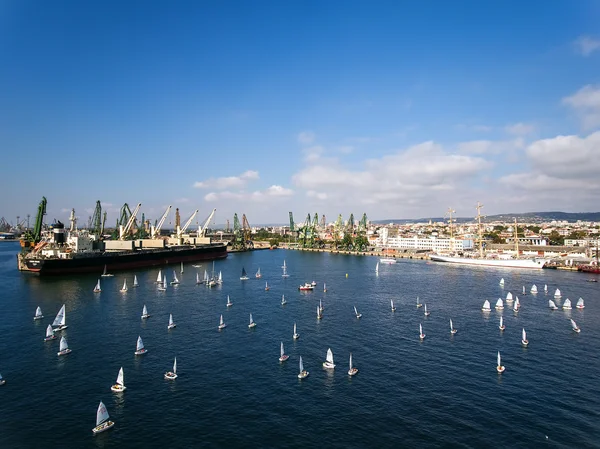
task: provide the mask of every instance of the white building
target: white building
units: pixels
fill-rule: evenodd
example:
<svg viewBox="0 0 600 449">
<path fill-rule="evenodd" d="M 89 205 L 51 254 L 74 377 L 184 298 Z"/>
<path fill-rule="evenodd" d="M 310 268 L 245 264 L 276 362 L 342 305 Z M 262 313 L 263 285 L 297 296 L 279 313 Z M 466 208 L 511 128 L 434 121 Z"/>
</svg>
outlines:
<svg viewBox="0 0 600 449">
<path fill-rule="evenodd" d="M 468 239 L 446 238 L 440 238 L 432 236 L 424 237 L 417 236 L 409 237 L 389 236 L 388 228 L 383 228 L 379 230 L 379 236 L 375 242 L 375 246 L 388 249 L 408 249 L 423 250 L 439 252 L 461 251 L 473 248 L 473 240 Z"/>
</svg>

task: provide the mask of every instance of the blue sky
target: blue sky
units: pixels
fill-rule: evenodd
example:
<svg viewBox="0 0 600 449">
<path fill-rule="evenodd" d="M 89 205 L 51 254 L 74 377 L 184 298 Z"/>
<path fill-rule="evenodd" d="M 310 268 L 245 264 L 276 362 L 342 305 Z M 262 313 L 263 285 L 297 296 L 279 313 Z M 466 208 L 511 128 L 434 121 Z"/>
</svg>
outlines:
<svg viewBox="0 0 600 449">
<path fill-rule="evenodd" d="M 245 212 L 251 224 L 286 222 L 290 209 L 298 222 L 316 211 L 332 221 L 341 213 L 378 219 L 441 216 L 451 205 L 461 217 L 473 215 L 477 201 L 483 202 L 487 214 L 549 210 L 596 211 L 600 180 L 600 78 L 600 5 L 596 2 L 481 1 L 283 2 L 0 1 L 0 99 L 0 144 L 4 160 L 0 168 L 0 215 L 11 221 L 34 211 L 42 195 L 48 197 L 48 220 L 66 218 L 72 207 L 84 222 L 99 199 L 104 203 L 112 224 L 122 203 L 141 204 L 147 218 L 158 219 L 168 204 L 179 207 L 184 218 L 198 208 L 200 222 L 215 208 L 217 224 Z"/>
</svg>

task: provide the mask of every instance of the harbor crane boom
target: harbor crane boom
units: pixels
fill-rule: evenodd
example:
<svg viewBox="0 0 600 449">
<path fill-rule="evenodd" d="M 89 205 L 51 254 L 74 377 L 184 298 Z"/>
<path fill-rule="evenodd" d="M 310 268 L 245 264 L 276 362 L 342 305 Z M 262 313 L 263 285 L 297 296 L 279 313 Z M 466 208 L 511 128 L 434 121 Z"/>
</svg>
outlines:
<svg viewBox="0 0 600 449">
<path fill-rule="evenodd" d="M 169 205 L 157 225 L 151 227 L 151 234 L 150 239 L 155 239 L 159 237 L 162 226 L 164 223 L 172 207 L 173 206 Z"/>
<path fill-rule="evenodd" d="M 119 239 L 121 240 L 125 240 L 127 234 L 128 234 L 132 227 L 134 222 L 135 222 L 136 216 L 141 206 L 141 203 L 138 203 L 136 207 L 129 218 L 128 223 L 124 226 L 120 226 L 120 235 Z"/>
<path fill-rule="evenodd" d="M 216 207 L 215 209 L 213 209 L 211 213 L 206 220 L 203 225 L 200 229 L 198 235 L 198 237 L 205 237 L 205 234 L 209 224 L 213 217 L 216 211 Z"/>
<path fill-rule="evenodd" d="M 187 221 L 184 225 L 183 227 L 177 229 L 177 237 L 181 239 L 182 235 L 187 229 L 198 212 L 198 210 L 195 210 L 194 212 Z"/>
</svg>

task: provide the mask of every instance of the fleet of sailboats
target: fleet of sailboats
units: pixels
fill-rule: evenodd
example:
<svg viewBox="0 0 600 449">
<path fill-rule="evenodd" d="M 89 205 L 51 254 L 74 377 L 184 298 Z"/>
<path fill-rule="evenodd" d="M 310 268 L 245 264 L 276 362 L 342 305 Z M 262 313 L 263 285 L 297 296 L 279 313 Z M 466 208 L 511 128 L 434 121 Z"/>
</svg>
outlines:
<svg viewBox="0 0 600 449">
<path fill-rule="evenodd" d="M 97 434 L 105 431 L 113 427 L 114 422 L 109 420 L 109 414 L 105 406 L 102 401 L 101 401 L 97 410 L 96 421 L 96 426 L 92 430 L 94 434 Z"/>
</svg>

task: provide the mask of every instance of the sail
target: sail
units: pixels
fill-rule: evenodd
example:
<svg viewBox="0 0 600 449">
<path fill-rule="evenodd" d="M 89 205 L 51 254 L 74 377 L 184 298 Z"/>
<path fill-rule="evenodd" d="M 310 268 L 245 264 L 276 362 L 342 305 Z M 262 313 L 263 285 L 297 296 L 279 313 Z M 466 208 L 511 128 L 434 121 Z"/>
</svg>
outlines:
<svg viewBox="0 0 600 449">
<path fill-rule="evenodd" d="M 422 328 L 422 324 L 419 325 L 419 330 L 421 336 L 423 333 Z"/>
<path fill-rule="evenodd" d="M 555 290 L 554 297 L 561 297 L 561 292 L 558 288 Z"/>
<path fill-rule="evenodd" d="M 572 318 L 570 321 L 573 328 L 573 329 L 577 329 L 577 325 L 575 321 Z"/>
<path fill-rule="evenodd" d="M 490 304 L 489 300 L 485 300 L 485 301 L 482 308 L 488 310 L 490 309 Z"/>
<path fill-rule="evenodd" d="M 525 329 L 523 327 L 522 332 L 522 339 L 523 341 L 527 341 L 527 337 Z"/>
<path fill-rule="evenodd" d="M 56 316 L 55 319 L 52 324 L 54 326 L 61 326 L 65 324 L 66 318 L 66 313 L 65 306 L 63 303 L 63 305 Z"/>
<path fill-rule="evenodd" d="M 500 326 L 502 329 L 503 325 L 503 318 L 501 315 L 500 320 Z"/>
<path fill-rule="evenodd" d="M 317 316 L 320 316 L 321 314 L 321 310 L 319 306 L 317 306 Z"/>
<path fill-rule="evenodd" d="M 453 330 L 453 323 L 451 318 L 450 321 L 450 329 Z"/>
<path fill-rule="evenodd" d="M 304 370 L 302 358 L 300 355 L 299 360 L 299 368 L 300 372 L 303 372 Z"/>
<path fill-rule="evenodd" d="M 98 292 L 102 290 L 101 289 L 100 279 L 98 279 L 97 283 L 94 289 L 94 291 Z"/>
<path fill-rule="evenodd" d="M 205 269 L 204 276 L 204 281 L 208 281 L 209 278 L 208 275 L 207 271 Z"/>
<path fill-rule="evenodd" d="M 47 329 L 46 330 L 46 337 L 50 337 L 52 336 L 54 332 L 51 325 L 48 325 Z"/>
<path fill-rule="evenodd" d="M 200 284 L 200 281 L 199 274 L 197 271 L 196 276 L 196 284 Z"/>
<path fill-rule="evenodd" d="M 499 298 L 496 303 L 496 308 L 503 308 L 503 303 L 502 299 Z"/>
<path fill-rule="evenodd" d="M 166 276 L 167 275 L 163 276 L 163 288 L 165 288 L 166 290 L 167 286 L 167 281 Z"/>
<path fill-rule="evenodd" d="M 229 295 L 227 295 L 227 304 L 231 304 Z"/>
<path fill-rule="evenodd" d="M 577 307 L 581 307 L 584 306 L 584 302 L 583 298 L 580 297 L 577 302 Z"/>
<path fill-rule="evenodd" d="M 390 300 L 391 308 L 393 309 L 394 308 L 394 304 L 392 299 Z"/>
<path fill-rule="evenodd" d="M 156 282 L 158 283 L 162 282 L 162 270 L 159 270 L 159 271 Z"/>
<path fill-rule="evenodd" d="M 424 304 L 424 313 L 427 314 L 427 306 L 428 305 Z"/>
<path fill-rule="evenodd" d="M 175 283 L 179 283 L 179 281 L 176 275 L 176 273 L 177 272 L 173 271 L 173 282 Z"/>
<path fill-rule="evenodd" d="M 544 292 L 546 292 L 547 294 L 548 290 L 548 287 L 545 283 L 544 288 Z"/>
<path fill-rule="evenodd" d="M 570 299 L 567 298 L 564 302 L 563 304 L 563 308 L 566 309 L 572 308 L 571 307 L 571 303 Z"/>
<path fill-rule="evenodd" d="M 247 275 L 245 269 L 246 268 L 242 268 L 241 278 L 242 277 L 248 276 Z"/>
<path fill-rule="evenodd" d="M 252 324 L 253 322 L 253 318 L 251 313 L 250 312 L 249 319 L 249 323 Z"/>
<path fill-rule="evenodd" d="M 283 342 L 281 342 L 280 349 L 280 356 L 283 357 L 284 353 L 284 347 Z"/>
<path fill-rule="evenodd" d="M 122 289 L 124 291 L 128 290 L 127 289 L 127 283 L 125 278 L 124 283 Z"/>
<path fill-rule="evenodd" d="M 530 290 L 532 294 L 533 293 L 537 293 L 538 291 L 537 286 L 534 284 L 533 284 Z"/>
<path fill-rule="evenodd" d="M 62 336 L 60 342 L 60 351 L 64 351 L 64 350 L 68 349 L 68 345 L 67 341 L 64 336 Z"/>
<path fill-rule="evenodd" d="M 354 310 L 356 315 L 358 315 L 358 312 L 355 306 L 354 305 Z"/>
<path fill-rule="evenodd" d="M 333 354 L 330 348 L 329 348 L 327 352 L 326 361 L 332 364 L 334 363 Z"/>
<path fill-rule="evenodd" d="M 137 276 L 138 275 L 134 275 L 133 286 L 136 287 L 140 284 L 138 284 Z"/>
<path fill-rule="evenodd" d="M 525 286 L 523 286 L 522 289 L 522 294 L 525 295 L 526 293 Z"/>
<path fill-rule="evenodd" d="M 506 298 L 507 301 L 509 301 L 513 300 L 513 296 L 511 292 L 508 292 Z"/>
<path fill-rule="evenodd" d="M 296 333 L 297 328 L 296 327 L 296 323 L 294 323 L 294 327 L 293 332 L 295 336 L 297 332 Z"/>
<path fill-rule="evenodd" d="M 37 317 L 41 317 L 42 315 L 42 311 L 40 307 L 38 306 L 36 310 L 35 316 Z"/>
<path fill-rule="evenodd" d="M 223 315 L 221 315 L 220 318 L 220 325 L 223 325 L 224 324 Z"/>
<path fill-rule="evenodd" d="M 148 315 L 148 313 L 146 305 L 143 306 L 143 310 L 142 314 L 145 315 L 143 316 Z"/>
<path fill-rule="evenodd" d="M 118 373 L 118 377 L 117 378 L 116 383 L 122 386 L 124 386 L 124 372 L 122 367 L 121 367 Z"/>
<path fill-rule="evenodd" d="M 220 270 L 218 279 L 219 283 L 222 283 L 222 273 Z"/>
<path fill-rule="evenodd" d="M 174 374 L 176 374 L 177 368 L 177 363 L 176 358 L 174 358 L 173 371 Z"/>
<path fill-rule="evenodd" d="M 144 349 L 144 345 L 142 340 L 141 337 L 142 336 L 139 336 L 137 342 L 137 347 L 136 345 L 137 351 Z"/>
<path fill-rule="evenodd" d="M 549 307 L 551 308 L 555 308 L 557 307 L 553 300 L 549 300 L 548 303 Z"/>
<path fill-rule="evenodd" d="M 172 314 L 170 314 L 169 319 L 169 325 L 173 325 L 173 319 Z"/>
<path fill-rule="evenodd" d="M 109 419 L 109 415 L 107 410 L 105 406 L 101 400 L 97 412 L 96 422 L 96 426 L 98 426 Z"/>
<path fill-rule="evenodd" d="M 182 261 L 181 264 L 180 273 L 183 274 L 184 272 L 184 266 Z"/>
<path fill-rule="evenodd" d="M 352 355 L 352 353 L 350 353 L 349 360 L 349 370 L 352 370 L 353 366 Z"/>
<path fill-rule="evenodd" d="M 497 357 L 497 365 L 500 366 L 501 366 L 501 357 L 500 352 L 498 352 Z"/>
<path fill-rule="evenodd" d="M 501 278 L 500 282 L 498 283 L 503 286 L 505 282 L 504 279 L 505 278 Z"/>
<path fill-rule="evenodd" d="M 375 270 L 376 273 L 378 273 L 379 269 L 379 262 L 377 262 Z"/>
</svg>

